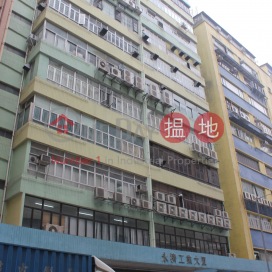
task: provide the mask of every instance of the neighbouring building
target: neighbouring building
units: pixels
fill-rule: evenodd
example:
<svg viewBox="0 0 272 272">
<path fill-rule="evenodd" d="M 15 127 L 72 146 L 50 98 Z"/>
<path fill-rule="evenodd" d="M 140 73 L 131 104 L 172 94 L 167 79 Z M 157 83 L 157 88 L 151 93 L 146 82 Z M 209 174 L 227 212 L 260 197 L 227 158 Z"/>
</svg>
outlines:
<svg viewBox="0 0 272 272">
<path fill-rule="evenodd" d="M 197 52 L 197 39 L 193 32 L 194 21 L 190 13 L 189 5 L 184 1 L 144 0 L 140 1 L 114 0 L 99 0 L 79 1 L 51 0 L 37 3 L 30 0 L 15 0 L 7 14 L 0 65 L 0 130 L 1 158 L 0 171 L 2 203 L 0 233 L 0 270 L 12 272 L 5 266 L 6 251 L 15 249 L 20 253 L 13 270 L 23 272 L 38 267 L 47 271 L 78 271 L 76 266 L 66 264 L 64 269 L 58 262 L 58 258 L 69 259 L 65 253 L 73 254 L 69 262 L 76 262 L 80 257 L 85 263 L 92 254 L 103 260 L 116 271 L 250 271 L 255 272 L 264 271 L 266 263 L 233 258 L 237 252 L 230 250 L 230 228 L 234 234 L 242 229 L 238 218 L 233 217 L 233 225 L 227 211 L 233 216 L 233 211 L 224 202 L 225 179 L 219 180 L 217 153 L 214 144 L 201 142 L 194 134 L 193 127 L 198 116 L 210 111 L 205 92 L 205 81 L 200 72 L 201 60 Z M 166 141 L 159 132 L 161 119 L 167 114 L 181 113 L 189 119 L 190 133 L 184 142 L 177 144 Z M 251 242 L 246 212 L 243 206 L 238 176 L 229 172 L 230 179 L 234 178 L 237 185 L 235 201 L 239 203 L 246 234 L 241 236 L 241 243 L 247 250 Z M 49 254 L 47 263 L 37 264 L 40 254 Z M 42 250 L 32 258 L 33 250 Z M 236 254 L 241 257 L 252 257 L 241 254 Z"/>
<path fill-rule="evenodd" d="M 272 229 L 271 225 L 272 211 L 272 150 L 271 91 L 272 86 L 271 73 L 271 66 L 267 64 L 260 66 L 256 64 L 254 55 L 249 51 L 209 16 L 203 12 L 194 17 L 195 23 L 194 31 L 198 39 L 198 51 L 202 60 L 201 71 L 207 83 L 206 92 L 211 111 L 218 113 L 225 122 L 225 133 L 221 140 L 215 145 L 220 163 L 219 174 L 221 187 L 224 192 L 225 206 L 233 223 L 230 238 L 231 251 L 235 252 L 237 256 L 245 258 L 266 260 L 265 251 L 267 251 L 267 259 L 272 261 Z"/>
</svg>

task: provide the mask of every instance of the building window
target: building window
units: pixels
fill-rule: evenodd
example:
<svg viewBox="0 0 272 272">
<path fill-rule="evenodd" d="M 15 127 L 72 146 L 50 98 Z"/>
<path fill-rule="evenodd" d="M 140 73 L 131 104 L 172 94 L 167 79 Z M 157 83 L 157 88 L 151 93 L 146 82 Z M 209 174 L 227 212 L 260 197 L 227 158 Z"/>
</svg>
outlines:
<svg viewBox="0 0 272 272">
<path fill-rule="evenodd" d="M 272 178 L 272 168 L 267 166 L 265 166 L 266 168 L 266 172 L 268 176 Z"/>
<path fill-rule="evenodd" d="M 139 46 L 124 36 L 108 26 L 105 25 L 94 17 L 93 18 L 90 14 L 86 14 L 81 10 L 77 7 L 64 1 L 51 0 L 49 4 L 51 8 L 69 18 L 76 23 L 87 29 L 89 31 L 96 34 L 98 36 L 102 27 L 106 27 L 108 31 L 107 32 L 104 37 L 108 42 L 116 46 L 123 51 L 130 54 L 134 51 L 138 51 Z M 114 18 L 114 9 L 112 5 L 108 3 L 106 6 L 107 12 L 105 12 Z M 52 28 L 58 29 L 52 25 L 47 23 Z M 76 44 L 81 44 L 84 42 L 82 41 Z M 63 30 L 62 33 L 67 35 Z M 61 2 L 61 4 L 58 3 Z"/>
<path fill-rule="evenodd" d="M 155 111 L 149 110 L 148 108 L 148 125 L 151 127 L 157 129 L 155 130 L 160 130 L 160 124 L 163 117 L 163 115 Z"/>
<path fill-rule="evenodd" d="M 0 128 L 0 137 L 4 137 L 10 139 L 12 138 L 12 132 L 3 128 Z"/>
<path fill-rule="evenodd" d="M 90 100 L 93 100 L 102 104 L 113 110 L 117 111 L 125 115 L 137 120 L 141 120 L 142 109 L 142 105 L 137 101 L 119 94 L 112 90 L 101 85 L 89 78 L 75 71 L 51 61 L 48 67 L 47 75 L 47 79 L 56 83 L 68 89 L 81 96 Z M 89 53 L 89 62 L 96 62 L 95 56 Z M 111 97 L 106 100 L 106 104 L 102 102 L 104 102 L 105 92 Z"/>
<path fill-rule="evenodd" d="M 261 229 L 259 216 L 251 215 L 253 214 L 248 214 L 248 219 L 250 227 L 250 228 L 259 230 Z M 268 232 L 272 232 L 272 226 L 270 221 L 266 218 L 261 218 L 262 228 L 262 230 Z"/>
<path fill-rule="evenodd" d="M 7 44 L 5 44 L 4 48 L 8 51 L 14 54 L 23 58 L 25 58 L 25 52 L 22 51 L 14 47 Z"/>
<path fill-rule="evenodd" d="M 13 11 L 12 12 L 12 17 L 24 24 L 29 27 L 31 27 L 31 24 L 32 22 L 24 17 L 23 17 L 19 14 Z"/>
<path fill-rule="evenodd" d="M 180 102 L 174 99 L 174 106 L 177 111 L 180 111 L 181 107 L 180 109 Z"/>
<path fill-rule="evenodd" d="M 195 211 L 213 215 L 215 209 L 222 210 L 224 210 L 222 202 L 208 197 L 191 192 L 171 186 L 171 185 L 164 184 L 153 180 L 152 185 L 153 193 L 156 192 L 161 192 L 167 195 L 172 195 L 176 197 L 176 205 L 179 207 L 183 207 L 189 210 L 193 210 Z M 178 196 L 182 195 L 182 197 L 181 198 Z"/>
<path fill-rule="evenodd" d="M 244 94 L 242 90 L 241 90 L 237 87 L 224 78 L 221 78 L 222 84 L 227 88 L 237 95 L 244 99 Z"/>
<path fill-rule="evenodd" d="M 249 103 L 254 107 L 263 113 L 263 114 L 268 115 L 267 111 L 268 110 L 252 98 L 250 96 L 249 98 Z"/>
<path fill-rule="evenodd" d="M 33 176 L 48 180 L 48 181 L 62 185 L 75 187 L 78 188 L 93 191 L 95 187 L 102 187 L 106 190 L 112 193 L 117 192 L 123 193 L 127 198 L 126 200 L 129 205 L 131 197 L 137 197 L 136 192 L 136 185 L 146 185 L 146 180 L 144 177 L 136 175 L 107 166 L 100 162 L 100 157 L 92 158 L 86 158 L 78 156 L 56 149 L 47 147 L 37 143 L 32 142 L 31 145 L 28 168 L 28 173 Z M 47 166 L 40 165 L 36 162 L 42 154 L 50 157 L 50 164 Z M 147 197 L 143 195 L 143 200 Z"/>
<path fill-rule="evenodd" d="M 178 250 L 194 252 L 198 252 L 217 255 L 221 255 L 226 256 L 229 251 L 228 246 L 228 241 L 227 237 L 223 236 L 215 235 L 206 233 L 198 232 L 191 230 L 173 227 L 157 224 L 155 224 L 156 247 L 163 248 Z"/>
<path fill-rule="evenodd" d="M 272 145 L 265 141 L 261 140 L 259 140 L 260 142 L 260 149 L 268 154 L 272 156 Z"/>
<path fill-rule="evenodd" d="M 142 138 L 129 132 L 119 129 L 119 128 L 100 121 L 88 116 L 82 114 L 60 104 L 42 98 L 37 95 L 33 107 L 34 109 L 33 116 L 29 116 L 29 111 L 30 103 L 28 103 L 28 108 L 22 110 L 19 115 L 18 128 L 29 120 L 29 117 L 35 122 L 41 123 L 52 129 L 55 129 L 62 133 L 77 137 L 85 141 L 93 142 L 95 144 L 104 146 L 108 148 L 140 159 L 144 159 L 143 140 Z"/>
<path fill-rule="evenodd" d="M 12 87 L 2 82 L 0 82 L 0 90 L 2 90 L 8 92 L 17 96 L 19 95 L 19 89 Z"/>
<path fill-rule="evenodd" d="M 231 126 L 232 130 L 232 134 L 249 143 L 253 143 L 253 136 L 252 136 L 246 131 L 240 128 L 235 126 L 232 124 Z"/>
<path fill-rule="evenodd" d="M 0 190 L 3 190 L 5 186 L 5 180 L 0 179 Z"/>
<path fill-rule="evenodd" d="M 257 185 L 250 183 L 246 181 L 242 180 L 242 183 L 243 191 L 246 192 L 256 195 L 256 190 L 257 192 L 257 196 L 260 197 L 264 198 L 265 194 L 265 193 L 264 189 L 260 187 Z"/>
<path fill-rule="evenodd" d="M 207 166 L 201 163 L 196 163 L 191 159 L 180 154 L 158 145 L 154 143 L 150 143 L 150 158 L 151 164 L 160 167 L 164 169 L 175 173 L 193 178 L 209 184 L 216 187 L 219 187 L 219 179 L 217 169 Z M 163 166 L 161 163 L 163 160 Z"/>
<path fill-rule="evenodd" d="M 239 152 L 236 152 L 238 161 L 240 163 L 255 170 L 260 171 L 259 165 L 258 161 L 255 160 Z"/>
<path fill-rule="evenodd" d="M 48 200 L 38 198 L 30 196 L 26 196 L 24 210 L 22 226 L 37 229 L 46 229 L 46 224 L 51 224 L 64 227 L 64 234 L 68 234 L 92 238 L 139 245 L 149 246 L 149 225 L 148 221 L 144 221 L 95 211 L 64 204 Z"/>
</svg>

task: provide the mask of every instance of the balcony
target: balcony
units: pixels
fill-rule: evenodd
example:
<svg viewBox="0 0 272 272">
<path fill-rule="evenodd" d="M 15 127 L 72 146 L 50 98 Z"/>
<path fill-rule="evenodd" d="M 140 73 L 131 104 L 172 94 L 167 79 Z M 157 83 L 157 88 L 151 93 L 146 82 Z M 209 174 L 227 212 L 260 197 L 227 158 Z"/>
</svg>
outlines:
<svg viewBox="0 0 272 272">
<path fill-rule="evenodd" d="M 255 135 L 256 135 L 260 138 L 264 140 L 266 139 L 266 135 L 262 132 L 262 130 L 257 127 L 250 122 L 243 118 L 239 115 L 236 113 L 232 111 L 229 111 L 229 119 L 234 122 L 240 126 L 244 128 Z"/>
<path fill-rule="evenodd" d="M 271 122 L 267 116 L 262 113 L 246 101 L 231 91 L 225 87 L 223 87 L 225 96 L 227 98 L 233 102 L 234 102 L 234 104 L 238 105 L 243 109 L 247 110 L 249 112 L 256 118 L 262 122 L 266 125 L 270 127 L 271 126 Z"/>
<path fill-rule="evenodd" d="M 249 168 L 243 165 L 239 164 L 239 168 L 240 170 L 239 172 L 242 179 L 245 179 L 251 181 L 256 184 L 261 185 L 259 186 L 265 187 L 271 190 L 272 190 L 272 178 L 270 178 L 267 176 L 259 172 Z"/>
<path fill-rule="evenodd" d="M 272 207 L 258 203 L 259 207 L 259 213 L 266 216 L 272 217 Z M 245 205 L 247 210 L 257 213 L 258 213 L 257 205 L 256 201 L 248 200 L 249 199 L 244 199 Z"/>
<path fill-rule="evenodd" d="M 247 154 L 249 154 L 253 157 L 267 164 L 267 165 L 271 165 L 272 164 L 271 159 L 272 161 L 272 157 L 266 153 L 259 149 L 251 146 L 242 140 L 234 136 L 233 138 L 234 140 L 235 148 Z"/>
<path fill-rule="evenodd" d="M 251 80 L 250 89 L 254 92 L 258 92 L 258 95 L 265 96 L 263 89 L 264 86 L 262 85 L 258 79 L 245 68 L 244 69 L 243 65 L 237 62 L 229 55 L 222 50 L 218 48 L 215 51 L 217 54 L 221 56 L 222 60 L 233 67 L 234 67 L 249 79 Z"/>
<path fill-rule="evenodd" d="M 261 97 L 255 94 L 254 92 L 252 93 L 250 86 L 247 84 L 246 84 L 234 76 L 228 71 L 223 67 L 219 66 L 219 71 L 221 75 L 222 76 L 235 85 L 240 89 L 247 93 L 247 94 L 251 96 L 262 105 L 266 107 L 266 103 L 265 99 L 266 97 L 261 98 Z"/>
<path fill-rule="evenodd" d="M 251 230 L 251 234 L 253 245 L 254 247 L 259 248 L 264 248 L 264 246 L 262 242 L 261 233 L 261 231 L 255 230 Z M 272 250 L 272 234 L 263 232 L 265 233 L 263 233 L 265 241 L 266 249 L 271 250 Z"/>
</svg>

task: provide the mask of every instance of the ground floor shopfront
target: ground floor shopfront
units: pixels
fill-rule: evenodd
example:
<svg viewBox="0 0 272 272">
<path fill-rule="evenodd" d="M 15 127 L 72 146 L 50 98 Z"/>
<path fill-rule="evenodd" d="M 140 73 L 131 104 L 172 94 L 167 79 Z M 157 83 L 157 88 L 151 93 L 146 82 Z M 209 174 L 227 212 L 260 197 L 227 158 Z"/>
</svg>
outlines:
<svg viewBox="0 0 272 272">
<path fill-rule="evenodd" d="M 3 272 L 87 272 L 94 272 L 92 261 L 92 256 L 96 256 L 118 272 L 125 272 L 140 271 L 145 272 L 149 271 L 168 272 L 177 271 L 226 272 L 267 272 L 267 263 L 260 261 L 256 261 L 198 253 L 173 250 L 106 241 L 91 238 L 81 237 L 21 227 L 11 226 L 13 225 L 0 224 L 0 271 Z M 272 270 L 272 262 L 270 266 Z"/>
</svg>

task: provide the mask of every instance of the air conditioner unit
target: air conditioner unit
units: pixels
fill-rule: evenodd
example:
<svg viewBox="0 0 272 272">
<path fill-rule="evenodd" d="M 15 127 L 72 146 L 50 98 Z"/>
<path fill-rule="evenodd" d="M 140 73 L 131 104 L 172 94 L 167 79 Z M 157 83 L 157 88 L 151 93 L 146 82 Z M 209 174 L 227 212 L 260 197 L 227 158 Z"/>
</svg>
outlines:
<svg viewBox="0 0 272 272">
<path fill-rule="evenodd" d="M 165 197 L 165 201 L 174 205 L 176 205 L 176 196 L 174 195 L 166 195 Z"/>
<path fill-rule="evenodd" d="M 245 119 L 249 122 L 250 122 L 250 120 L 249 116 L 245 115 Z"/>
<path fill-rule="evenodd" d="M 97 64 L 97 66 L 98 70 L 103 71 L 101 72 L 107 73 L 109 72 L 109 68 L 108 64 L 105 60 L 101 59 L 98 59 Z"/>
<path fill-rule="evenodd" d="M 147 186 L 142 184 L 138 185 L 136 187 L 136 192 L 142 193 L 146 193 L 147 191 Z"/>
<path fill-rule="evenodd" d="M 32 46 L 36 44 L 38 38 L 37 37 L 37 36 L 31 33 L 28 37 L 27 40 L 28 45 L 31 45 Z"/>
<path fill-rule="evenodd" d="M 200 144 L 196 143 L 193 142 L 192 145 L 192 151 L 199 153 L 202 153 Z"/>
<path fill-rule="evenodd" d="M 40 1 L 42 2 L 38 3 L 37 8 L 39 11 L 43 11 L 46 7 L 47 3 L 44 1 Z"/>
<path fill-rule="evenodd" d="M 30 156 L 30 162 L 33 163 L 37 164 L 39 161 L 39 159 L 38 158 L 34 156 Z"/>
<path fill-rule="evenodd" d="M 134 73 L 131 72 L 125 69 L 123 71 L 123 75 L 122 77 L 124 81 L 124 84 L 129 86 L 133 86 L 134 84 Z"/>
<path fill-rule="evenodd" d="M 48 223 L 44 226 L 44 230 L 48 231 L 53 232 L 63 233 L 64 231 L 64 226 L 57 225 Z"/>
<path fill-rule="evenodd" d="M 252 89 L 254 89 L 255 84 L 254 83 L 252 80 L 249 84 L 249 87 Z"/>
<path fill-rule="evenodd" d="M 223 218 L 229 218 L 228 212 L 224 211 L 222 211 L 222 214 Z"/>
<path fill-rule="evenodd" d="M 224 60 L 223 56 L 219 55 L 217 55 L 217 60 L 218 62 L 222 62 Z"/>
<path fill-rule="evenodd" d="M 237 74 L 238 72 L 237 68 L 233 67 L 230 69 L 230 72 L 233 74 Z"/>
<path fill-rule="evenodd" d="M 142 78 L 139 76 L 135 76 L 134 79 L 134 85 L 135 89 L 136 89 L 143 92 L 144 91 L 143 82 Z"/>
<path fill-rule="evenodd" d="M 39 164 L 41 165 L 45 165 L 43 166 L 49 165 L 51 161 L 51 157 L 47 155 L 43 154 L 39 157 Z"/>
<path fill-rule="evenodd" d="M 124 203 L 126 204 L 130 204 L 131 202 L 131 197 L 129 196 L 125 196 L 124 199 Z"/>
<path fill-rule="evenodd" d="M 198 218 L 199 222 L 203 223 L 207 223 L 207 215 L 204 213 L 198 212 Z"/>
<path fill-rule="evenodd" d="M 244 199 L 252 200 L 251 199 L 251 194 L 248 192 L 243 192 Z"/>
<path fill-rule="evenodd" d="M 108 199 L 113 200 L 114 200 L 115 195 L 114 192 L 108 191 Z"/>
<path fill-rule="evenodd" d="M 237 114 L 239 114 L 239 112 L 238 108 L 232 105 L 231 106 L 231 110 Z"/>
<path fill-rule="evenodd" d="M 214 215 L 218 217 L 222 217 L 222 211 L 218 209 L 214 209 Z"/>
<path fill-rule="evenodd" d="M 185 208 L 179 207 L 178 209 L 179 213 L 179 217 L 183 218 L 184 219 L 188 219 L 188 210 Z"/>
<path fill-rule="evenodd" d="M 126 203 L 126 199 L 125 195 L 124 195 L 121 193 L 116 192 L 115 195 L 115 201 L 122 203 Z"/>
<path fill-rule="evenodd" d="M 154 84 L 150 84 L 149 93 L 149 97 L 156 100 L 160 100 L 158 88 L 158 86 Z"/>
<path fill-rule="evenodd" d="M 158 26 L 162 28 L 163 28 L 163 23 L 160 21 L 158 21 Z"/>
<path fill-rule="evenodd" d="M 94 6 L 102 10 L 103 8 L 103 4 L 102 0 L 95 0 L 93 4 Z"/>
<path fill-rule="evenodd" d="M 142 200 L 142 208 L 150 210 L 152 209 L 152 203 L 151 202 L 146 200 Z"/>
<path fill-rule="evenodd" d="M 142 9 L 138 6 L 136 4 L 135 9 L 135 11 L 137 15 L 140 15 L 142 13 Z"/>
<path fill-rule="evenodd" d="M 221 32 L 221 28 L 218 26 L 216 26 L 217 33 L 218 31 L 220 33 Z"/>
<path fill-rule="evenodd" d="M 177 206 L 168 204 L 167 207 L 168 205 L 168 214 L 173 216 L 177 216 L 178 214 Z"/>
<path fill-rule="evenodd" d="M 121 72 L 117 67 L 113 66 L 114 67 L 110 67 L 110 74 L 112 77 L 121 79 Z"/>
<path fill-rule="evenodd" d="M 210 149 L 206 147 L 201 146 L 203 147 L 201 147 L 202 154 L 208 157 L 210 157 Z"/>
<path fill-rule="evenodd" d="M 165 194 L 161 192 L 155 192 L 155 199 L 162 201 L 165 201 Z"/>
<path fill-rule="evenodd" d="M 211 225 L 215 225 L 215 216 L 213 215 L 207 215 L 207 223 Z"/>
<path fill-rule="evenodd" d="M 244 112 L 240 111 L 240 116 L 243 118 L 248 120 L 248 117 Z"/>
<path fill-rule="evenodd" d="M 105 189 L 101 187 L 96 187 L 95 190 L 95 197 L 98 198 L 105 198 L 103 199 L 107 198 L 107 195 Z"/>
<path fill-rule="evenodd" d="M 25 63 L 23 66 L 23 70 L 26 72 L 28 72 L 31 68 L 31 64 L 29 63 Z"/>
<path fill-rule="evenodd" d="M 141 206 L 141 202 L 140 199 L 136 198 L 131 198 L 130 200 L 130 204 L 133 206 Z"/>
<path fill-rule="evenodd" d="M 224 227 L 228 229 L 231 229 L 231 223 L 229 219 L 225 218 L 223 220 Z"/>
<path fill-rule="evenodd" d="M 167 106 L 170 106 L 171 108 L 172 104 L 172 100 L 171 93 L 169 91 L 165 90 L 163 90 L 162 95 L 162 99 L 161 99 L 163 104 Z"/>
<path fill-rule="evenodd" d="M 263 204 L 267 206 L 271 205 L 270 204 L 268 200 L 264 199 L 263 200 Z"/>
<path fill-rule="evenodd" d="M 251 199 L 252 201 L 256 201 L 257 200 L 257 196 L 255 194 L 251 194 Z"/>
<path fill-rule="evenodd" d="M 228 257 L 236 258 L 236 254 L 234 253 L 228 253 Z"/>
<path fill-rule="evenodd" d="M 136 8 L 136 4 L 132 1 L 129 1 L 129 5 L 134 9 Z"/>
<path fill-rule="evenodd" d="M 198 215 L 197 211 L 191 210 L 188 211 L 189 216 L 188 216 L 190 220 L 197 221 L 198 221 Z"/>
<path fill-rule="evenodd" d="M 223 218 L 221 217 L 215 217 L 215 224 L 220 227 L 223 227 L 224 223 Z"/>
<path fill-rule="evenodd" d="M 165 203 L 160 202 L 156 202 L 155 205 L 155 210 L 160 213 L 167 214 L 167 204 Z"/>
<path fill-rule="evenodd" d="M 261 198 L 257 198 L 258 203 L 263 204 L 264 204 L 264 199 L 260 197 Z"/>
<path fill-rule="evenodd" d="M 188 28 L 187 24 L 183 22 L 181 25 L 181 29 L 182 28 L 185 30 L 189 29 Z"/>
<path fill-rule="evenodd" d="M 230 35 L 226 35 L 228 36 L 226 37 L 228 41 L 232 41 L 232 37 Z"/>
<path fill-rule="evenodd" d="M 210 150 L 210 157 L 215 160 L 218 160 L 217 153 L 216 151 L 212 150 Z"/>
</svg>

